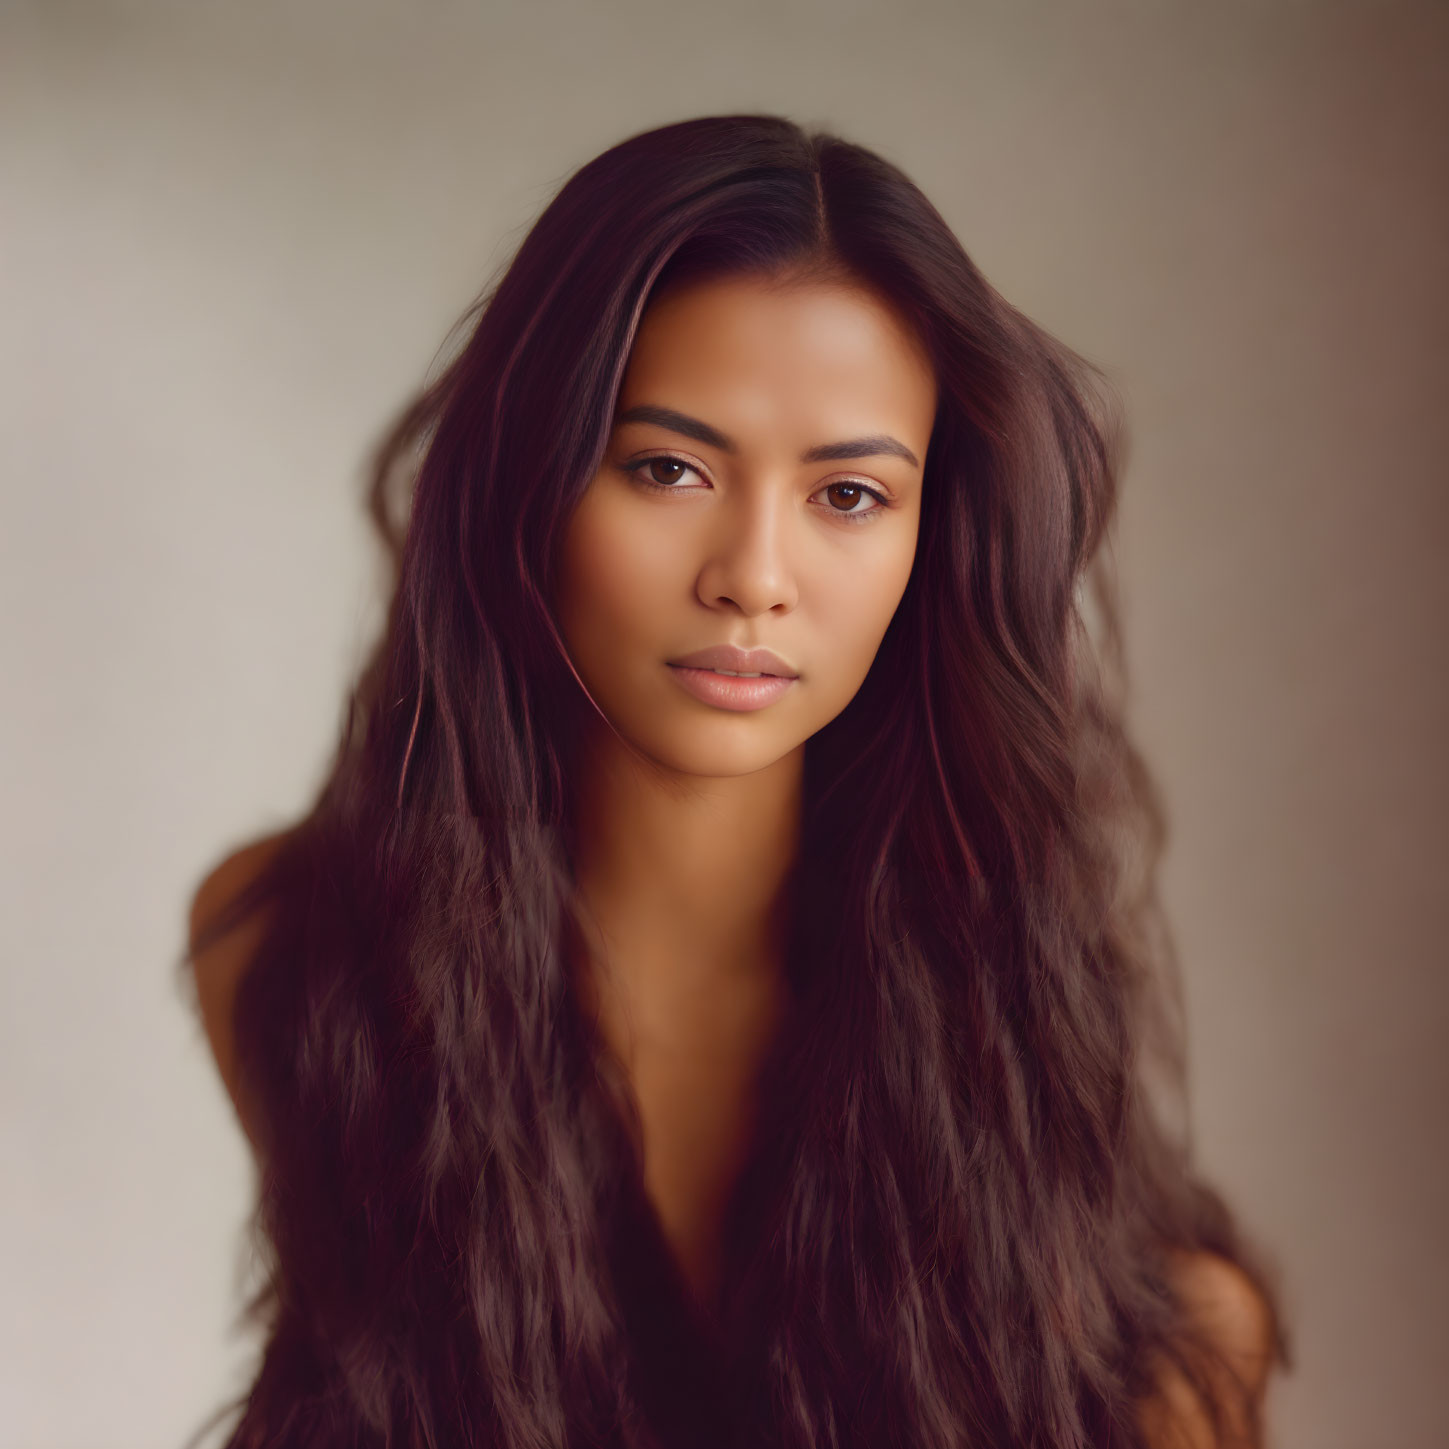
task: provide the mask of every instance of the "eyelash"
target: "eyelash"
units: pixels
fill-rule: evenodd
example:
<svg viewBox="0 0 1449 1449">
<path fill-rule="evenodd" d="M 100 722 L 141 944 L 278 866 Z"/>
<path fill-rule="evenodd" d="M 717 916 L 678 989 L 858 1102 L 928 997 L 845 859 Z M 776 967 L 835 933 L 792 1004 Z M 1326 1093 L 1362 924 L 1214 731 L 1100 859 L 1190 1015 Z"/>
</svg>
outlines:
<svg viewBox="0 0 1449 1449">
<path fill-rule="evenodd" d="M 682 491 L 677 484 L 661 484 L 642 475 L 642 470 L 653 462 L 666 461 L 699 474 L 699 468 L 680 457 L 666 453 L 656 453 L 622 465 L 623 471 L 631 475 L 637 483 L 653 491 L 660 492 Z M 861 524 L 886 511 L 891 505 L 887 497 L 878 490 L 854 480 L 837 480 L 823 487 L 844 486 L 854 488 L 875 499 L 881 506 L 859 512 L 844 512 L 832 509 L 828 510 L 832 516 L 850 524 Z"/>
</svg>

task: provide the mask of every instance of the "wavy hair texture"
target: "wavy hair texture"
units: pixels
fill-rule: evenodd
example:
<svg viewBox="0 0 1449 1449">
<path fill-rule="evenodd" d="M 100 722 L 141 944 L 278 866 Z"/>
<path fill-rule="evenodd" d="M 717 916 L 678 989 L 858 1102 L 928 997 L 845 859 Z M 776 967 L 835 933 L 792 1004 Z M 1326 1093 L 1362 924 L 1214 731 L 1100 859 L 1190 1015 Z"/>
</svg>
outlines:
<svg viewBox="0 0 1449 1449">
<path fill-rule="evenodd" d="M 386 630 L 352 691 L 338 750 L 309 811 L 192 952 L 254 914 L 265 930 L 234 1004 L 236 1059 L 258 1112 L 260 1188 L 254 1224 L 266 1280 L 245 1311 L 266 1342 L 229 1449 L 747 1445 L 1055 1449 L 1142 1444 L 1136 1409 L 1162 1363 L 1175 1363 L 1221 1417 L 1232 1406 L 1170 1271 L 1177 1253 L 1206 1249 L 1243 1267 L 1272 1306 L 1278 1363 L 1291 1361 L 1273 1279 L 1218 1194 L 1193 1171 L 1188 1129 L 1168 1122 L 1183 1093 L 1181 1008 L 1175 956 L 1154 886 L 1165 812 L 1121 719 L 1124 678 L 1108 542 L 1123 448 L 1116 404 L 1098 372 L 1000 297 L 934 207 L 898 167 L 865 148 L 771 115 L 689 119 L 625 139 L 568 178 L 466 320 L 465 341 L 379 447 L 370 502 L 396 568 Z M 561 530 L 602 459 L 629 350 L 645 306 L 661 288 L 729 272 L 855 282 L 887 300 L 929 348 L 940 386 L 912 576 L 861 691 L 807 746 L 804 839 L 792 880 L 789 970 L 799 1005 L 765 1067 L 769 1116 L 730 1208 L 727 1337 L 694 1316 L 643 1190 L 638 1113 L 570 987 L 572 747 L 594 705 L 570 664 L 550 609 Z"/>
</svg>

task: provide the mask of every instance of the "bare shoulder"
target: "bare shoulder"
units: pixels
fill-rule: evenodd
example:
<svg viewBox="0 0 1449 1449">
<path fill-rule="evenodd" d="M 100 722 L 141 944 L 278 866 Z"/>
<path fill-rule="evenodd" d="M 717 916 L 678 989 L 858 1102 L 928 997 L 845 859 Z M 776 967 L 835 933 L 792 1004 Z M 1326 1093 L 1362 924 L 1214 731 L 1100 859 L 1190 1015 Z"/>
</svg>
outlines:
<svg viewBox="0 0 1449 1449">
<path fill-rule="evenodd" d="M 248 1136 L 256 1146 L 255 1116 L 243 1101 L 244 1093 L 238 1077 L 232 1019 L 237 988 L 256 956 L 267 922 L 255 913 L 219 935 L 214 931 L 224 912 L 253 881 L 290 832 L 285 832 L 254 842 L 228 856 L 205 877 L 192 898 L 189 916 L 189 957 L 202 1022 L 220 1074 Z"/>
<path fill-rule="evenodd" d="M 1268 1302 L 1248 1274 L 1236 1264 L 1213 1253 L 1199 1252 L 1181 1255 L 1176 1272 L 1181 1296 L 1227 1356 L 1245 1366 L 1253 1365 L 1263 1378 L 1271 1364 L 1274 1348 L 1274 1320 Z"/>
<path fill-rule="evenodd" d="M 1224 1390 L 1244 1389 L 1261 1409 L 1276 1354 L 1276 1329 L 1271 1307 L 1249 1275 L 1235 1263 L 1210 1252 L 1184 1252 L 1174 1259 L 1173 1280 L 1186 1310 L 1230 1367 L 1238 1384 L 1224 1383 Z M 1256 1441 L 1238 1413 L 1231 1413 L 1231 1434 L 1223 1441 L 1214 1438 L 1210 1418 L 1189 1382 L 1173 1365 L 1160 1374 L 1157 1391 L 1144 1407 L 1143 1420 L 1148 1442 L 1156 1449 L 1213 1449 L 1220 1443 L 1243 1449 L 1256 1449 Z"/>
<path fill-rule="evenodd" d="M 205 877 L 192 898 L 189 915 L 190 958 L 204 1010 L 208 996 L 234 988 L 237 979 L 252 959 L 248 948 L 256 946 L 264 923 L 251 917 L 218 936 L 213 933 L 225 910 L 235 902 L 243 890 L 252 883 L 288 835 L 283 833 L 257 840 L 228 856 Z"/>
</svg>

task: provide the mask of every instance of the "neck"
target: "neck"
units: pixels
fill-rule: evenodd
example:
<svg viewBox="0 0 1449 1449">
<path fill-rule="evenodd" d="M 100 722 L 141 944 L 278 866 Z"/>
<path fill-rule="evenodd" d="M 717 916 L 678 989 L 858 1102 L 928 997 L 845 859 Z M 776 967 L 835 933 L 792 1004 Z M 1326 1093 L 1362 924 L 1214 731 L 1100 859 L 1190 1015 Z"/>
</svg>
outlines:
<svg viewBox="0 0 1449 1449">
<path fill-rule="evenodd" d="M 783 969 L 787 882 L 798 848 L 803 781 L 803 746 L 763 770 L 736 777 L 683 776 L 636 755 L 604 729 L 582 750 L 573 838 L 573 873 L 583 914 L 586 962 L 594 986 L 622 993 L 634 1007 L 680 1020 L 693 1011 L 702 1030 L 710 1014 L 732 1001 L 742 1004 L 777 994 Z"/>
</svg>

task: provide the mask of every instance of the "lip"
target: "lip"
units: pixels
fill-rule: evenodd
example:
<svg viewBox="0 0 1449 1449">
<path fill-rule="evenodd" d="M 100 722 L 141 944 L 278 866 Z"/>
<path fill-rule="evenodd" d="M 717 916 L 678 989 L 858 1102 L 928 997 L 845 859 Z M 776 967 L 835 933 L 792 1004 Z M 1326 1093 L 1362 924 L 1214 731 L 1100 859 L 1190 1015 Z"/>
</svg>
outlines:
<svg viewBox="0 0 1449 1449">
<path fill-rule="evenodd" d="M 671 674 L 687 692 L 703 702 L 731 711 L 751 711 L 765 707 L 787 692 L 796 681 L 794 676 L 763 675 L 758 678 L 739 678 L 717 673 L 710 669 L 670 664 Z"/>
<path fill-rule="evenodd" d="M 716 645 L 667 661 L 670 665 L 708 671 L 727 670 L 737 673 L 757 673 L 788 679 L 798 678 L 798 671 L 772 651 L 764 648 L 745 649 L 731 645 Z"/>
</svg>

